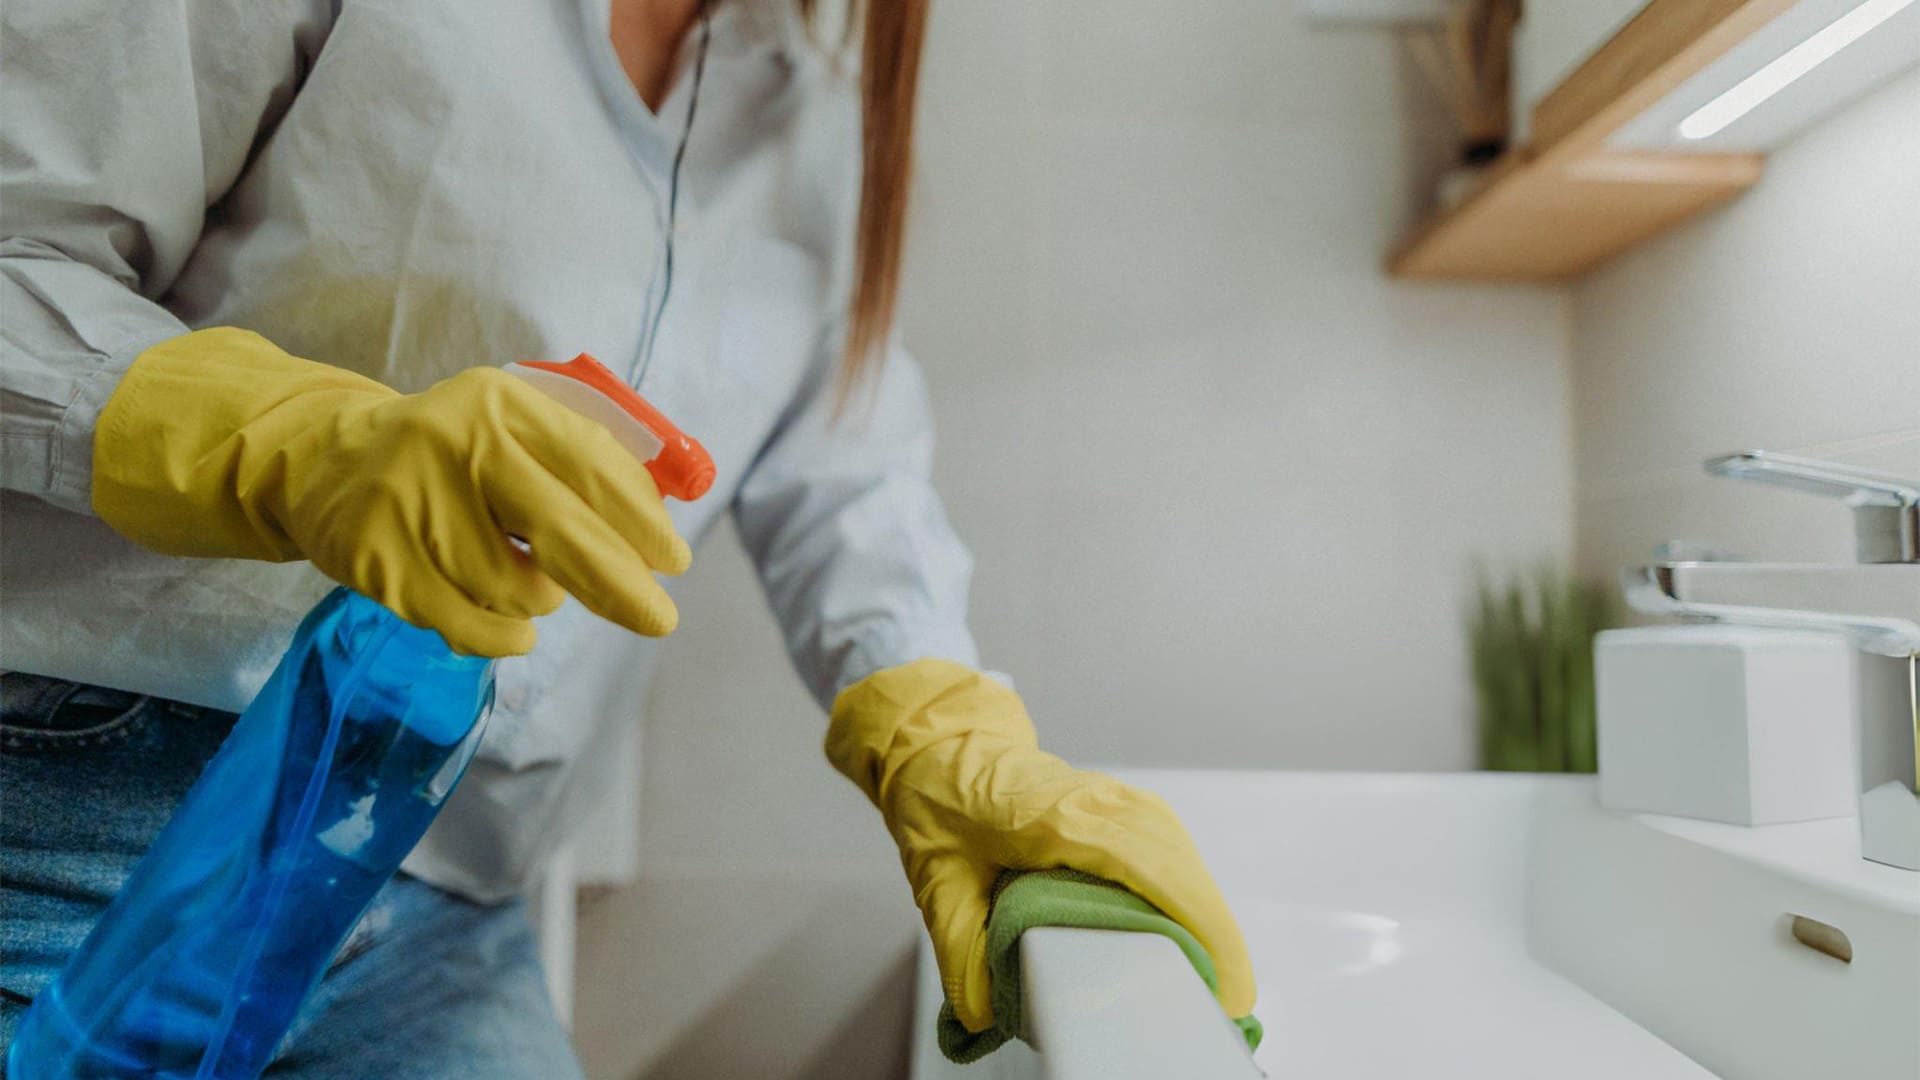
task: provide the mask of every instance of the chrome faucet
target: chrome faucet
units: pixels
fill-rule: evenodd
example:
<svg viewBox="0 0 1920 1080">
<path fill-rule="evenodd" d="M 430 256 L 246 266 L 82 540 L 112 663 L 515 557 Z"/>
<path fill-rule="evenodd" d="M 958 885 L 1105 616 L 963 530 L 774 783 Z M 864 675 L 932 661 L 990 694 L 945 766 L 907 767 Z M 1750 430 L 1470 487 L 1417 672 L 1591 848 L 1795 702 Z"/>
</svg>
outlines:
<svg viewBox="0 0 1920 1080">
<path fill-rule="evenodd" d="M 1865 859 L 1920 872 L 1920 483 L 1839 465 L 1751 450 L 1708 461 L 1707 470 L 1718 476 L 1761 482 L 1840 499 L 1854 511 L 1858 565 L 1664 561 L 1627 571 L 1622 577 L 1628 603 L 1637 611 L 1700 617 L 1745 624 L 1834 631 L 1848 634 L 1862 653 L 1860 715 L 1860 834 Z"/>
</svg>

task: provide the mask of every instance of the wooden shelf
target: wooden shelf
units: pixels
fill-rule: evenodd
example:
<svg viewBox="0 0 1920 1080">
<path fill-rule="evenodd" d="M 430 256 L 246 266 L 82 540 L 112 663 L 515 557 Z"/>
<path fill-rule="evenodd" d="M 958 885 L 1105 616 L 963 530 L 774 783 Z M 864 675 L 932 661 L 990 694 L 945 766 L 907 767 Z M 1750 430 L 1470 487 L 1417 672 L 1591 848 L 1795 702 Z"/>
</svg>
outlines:
<svg viewBox="0 0 1920 1080">
<path fill-rule="evenodd" d="M 1511 150 L 1494 164 L 1468 198 L 1415 229 L 1389 258 L 1388 271 L 1395 277 L 1444 280 L 1562 280 L 1577 277 L 1633 246 L 1743 192 L 1762 176 L 1763 154 L 1609 151 L 1603 145 L 1609 135 L 1785 10 L 1794 0 L 1654 0 L 1534 108 L 1532 144 Z"/>
<path fill-rule="evenodd" d="M 1551 155 L 1539 157 L 1522 148 L 1497 161 L 1479 190 L 1453 210 L 1427 223 L 1409 237 L 1388 263 L 1391 274 L 1405 278 L 1499 280 L 1564 280 L 1578 277 L 1626 249 L 1744 191 L 1761 177 L 1764 159 L 1758 154 L 1667 154 L 1591 152 L 1575 156 Z"/>
</svg>

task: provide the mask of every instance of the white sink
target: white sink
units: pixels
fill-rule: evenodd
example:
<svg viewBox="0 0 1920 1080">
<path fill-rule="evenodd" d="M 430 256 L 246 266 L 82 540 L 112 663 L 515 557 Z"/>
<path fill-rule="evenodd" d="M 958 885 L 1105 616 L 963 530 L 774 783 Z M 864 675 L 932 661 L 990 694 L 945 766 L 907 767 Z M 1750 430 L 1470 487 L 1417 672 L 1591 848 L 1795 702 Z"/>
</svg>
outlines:
<svg viewBox="0 0 1920 1080">
<path fill-rule="evenodd" d="M 1674 817 L 1604 812 L 1584 790 L 1542 792 L 1536 815 L 1529 921 L 1532 953 L 1726 1077 L 1753 1080 L 1843 1077 L 1847 1080 L 1915 1080 L 1920 1077 L 1920 874 L 1862 860 L 1856 820 L 1844 818 L 1749 828 Z M 1803 920 L 1801 936 L 1792 932 L 1796 915 Z"/>
<path fill-rule="evenodd" d="M 1614 1009 L 1529 957 L 1526 929 L 1530 840 L 1537 807 L 1592 797 L 1584 779 L 1484 774 L 1332 774 L 1116 770 L 1123 778 L 1164 795 L 1186 821 L 1243 924 L 1261 987 L 1257 1013 L 1267 1032 L 1254 1063 L 1270 1077 L 1346 1078 L 1457 1077 L 1478 1080 L 1698 1080 L 1713 1074 Z M 1167 1077 L 1167 1060 L 1190 1063 L 1179 1076 L 1255 1075 L 1227 1064 L 1201 1067 L 1223 1038 L 1217 1014 L 1191 1008 L 1204 989 L 1171 948 L 1129 947 L 1109 941 L 1054 937 L 1025 955 L 1031 1025 L 1046 1054 L 1012 1044 L 976 1066 L 954 1067 L 941 1060 L 931 1035 L 940 995 L 930 956 L 922 952 L 914 1080 Z"/>
</svg>

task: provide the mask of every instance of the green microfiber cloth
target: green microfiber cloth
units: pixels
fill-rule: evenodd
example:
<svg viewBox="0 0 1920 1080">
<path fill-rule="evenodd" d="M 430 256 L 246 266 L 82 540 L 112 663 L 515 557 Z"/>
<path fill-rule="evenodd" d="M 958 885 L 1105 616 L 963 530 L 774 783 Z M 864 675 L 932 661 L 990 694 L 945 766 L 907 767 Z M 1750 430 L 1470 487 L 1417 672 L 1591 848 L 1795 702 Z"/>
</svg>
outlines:
<svg viewBox="0 0 1920 1080">
<path fill-rule="evenodd" d="M 1170 919 L 1151 904 L 1108 880 L 1067 868 L 1038 871 L 1002 873 L 995 883 L 986 946 L 994 1027 L 979 1033 L 966 1031 L 948 1003 L 942 1006 L 937 1025 L 938 1046 L 949 1060 L 963 1064 L 977 1061 L 1014 1037 L 1025 1040 L 1019 938 L 1029 928 L 1051 926 L 1156 933 L 1169 938 L 1181 949 L 1210 990 L 1218 987 L 1213 959 L 1187 929 Z M 1244 1036 L 1250 1050 L 1257 1048 L 1263 1035 L 1260 1023 L 1252 1015 L 1233 1020 Z"/>
</svg>

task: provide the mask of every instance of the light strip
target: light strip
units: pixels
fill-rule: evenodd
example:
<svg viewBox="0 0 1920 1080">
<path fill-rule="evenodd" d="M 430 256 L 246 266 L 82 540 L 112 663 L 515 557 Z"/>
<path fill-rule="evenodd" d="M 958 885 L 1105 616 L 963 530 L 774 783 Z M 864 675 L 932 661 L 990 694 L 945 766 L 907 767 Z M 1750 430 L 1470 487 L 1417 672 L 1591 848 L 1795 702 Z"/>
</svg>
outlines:
<svg viewBox="0 0 1920 1080">
<path fill-rule="evenodd" d="M 1678 126 L 1679 135 L 1695 141 L 1713 136 L 1797 79 L 1908 6 L 1916 0 L 1866 0 L 1686 117 Z"/>
</svg>

